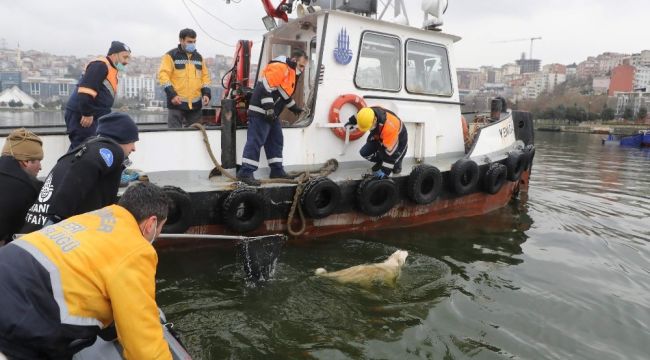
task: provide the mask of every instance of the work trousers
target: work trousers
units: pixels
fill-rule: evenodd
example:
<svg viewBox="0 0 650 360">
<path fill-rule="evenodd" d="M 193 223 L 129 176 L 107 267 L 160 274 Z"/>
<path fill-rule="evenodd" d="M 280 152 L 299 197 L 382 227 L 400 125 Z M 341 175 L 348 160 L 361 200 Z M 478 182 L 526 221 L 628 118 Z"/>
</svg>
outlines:
<svg viewBox="0 0 650 360">
<path fill-rule="evenodd" d="M 247 140 L 243 152 L 242 167 L 240 168 L 239 175 L 247 176 L 251 175 L 259 166 L 259 160 L 261 147 L 263 146 L 265 151 L 268 162 L 271 169 L 271 173 L 279 173 L 283 171 L 282 161 L 283 145 L 283 134 L 280 120 L 276 118 L 272 122 L 267 120 L 263 115 L 250 111 L 248 112 L 248 123 Z"/>
<path fill-rule="evenodd" d="M 391 155 L 387 154 L 384 147 L 382 146 L 380 142 L 372 140 L 363 145 L 359 152 L 362 157 L 381 166 L 382 171 L 388 175 L 396 168 L 401 169 L 402 160 L 407 151 L 407 145 L 406 141 L 398 143 L 397 148 Z"/>
<path fill-rule="evenodd" d="M 188 127 L 193 124 L 200 121 L 202 114 L 202 109 L 190 110 L 168 109 L 168 128 L 175 128 Z"/>
</svg>

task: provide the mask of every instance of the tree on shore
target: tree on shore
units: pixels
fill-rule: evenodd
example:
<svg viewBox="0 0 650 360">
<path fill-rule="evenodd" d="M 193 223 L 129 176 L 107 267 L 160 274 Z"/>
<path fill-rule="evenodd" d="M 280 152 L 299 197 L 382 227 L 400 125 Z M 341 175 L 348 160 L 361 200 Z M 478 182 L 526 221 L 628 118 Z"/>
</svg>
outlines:
<svg viewBox="0 0 650 360">
<path fill-rule="evenodd" d="M 638 115 L 638 119 L 643 120 L 647 116 L 648 112 L 647 108 L 645 107 L 640 107 L 639 110 Z"/>
<path fill-rule="evenodd" d="M 605 107 L 602 111 L 600 115 L 602 120 L 609 121 L 614 119 L 616 114 L 614 109 L 607 107 Z"/>
<path fill-rule="evenodd" d="M 624 119 L 629 121 L 633 119 L 634 113 L 632 108 L 628 107 L 626 107 L 624 111 L 623 116 Z"/>
</svg>

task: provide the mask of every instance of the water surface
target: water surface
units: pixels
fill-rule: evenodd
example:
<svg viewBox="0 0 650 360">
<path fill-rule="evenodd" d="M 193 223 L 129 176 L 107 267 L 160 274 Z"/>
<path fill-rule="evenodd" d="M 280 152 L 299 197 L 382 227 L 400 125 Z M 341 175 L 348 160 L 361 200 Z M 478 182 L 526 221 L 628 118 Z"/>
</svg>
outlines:
<svg viewBox="0 0 650 360">
<path fill-rule="evenodd" d="M 272 281 L 261 287 L 249 287 L 242 281 L 243 273 L 233 249 L 214 248 L 197 251 L 161 251 L 158 274 L 158 302 L 180 331 L 191 354 L 198 359 L 618 359 L 648 359 L 650 345 L 650 151 L 601 146 L 599 136 L 582 134 L 536 133 L 537 150 L 529 194 L 502 209 L 486 215 L 408 229 L 352 234 L 285 246 Z M 409 257 L 396 287 L 363 288 L 340 285 L 312 275 L 315 268 L 322 266 L 334 270 L 363 263 L 382 261 L 396 249 L 409 250 Z"/>
</svg>

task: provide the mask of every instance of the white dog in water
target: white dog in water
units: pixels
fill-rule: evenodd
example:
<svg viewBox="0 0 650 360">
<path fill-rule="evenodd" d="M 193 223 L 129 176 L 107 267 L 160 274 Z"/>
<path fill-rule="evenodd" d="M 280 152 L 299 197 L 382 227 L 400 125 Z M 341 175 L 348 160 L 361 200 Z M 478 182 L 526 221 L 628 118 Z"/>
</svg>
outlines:
<svg viewBox="0 0 650 360">
<path fill-rule="evenodd" d="M 343 283 L 353 283 L 365 286 L 369 286 L 373 284 L 379 284 L 394 285 L 401 272 L 401 267 L 403 266 L 408 255 L 408 252 L 403 250 L 397 250 L 386 260 L 382 263 L 358 265 L 345 269 L 334 272 L 328 272 L 323 268 L 319 268 L 315 270 L 315 275 L 331 278 Z"/>
</svg>

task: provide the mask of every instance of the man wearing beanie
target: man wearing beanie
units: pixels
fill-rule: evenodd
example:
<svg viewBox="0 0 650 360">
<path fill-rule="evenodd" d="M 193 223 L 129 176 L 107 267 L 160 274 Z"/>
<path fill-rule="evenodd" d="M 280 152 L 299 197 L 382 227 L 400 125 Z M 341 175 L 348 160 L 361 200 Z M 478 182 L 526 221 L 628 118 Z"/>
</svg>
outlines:
<svg viewBox="0 0 650 360">
<path fill-rule="evenodd" d="M 0 246 L 4 243 L 11 241 L 12 237 L 24 224 L 25 215 L 37 196 L 42 184 L 36 177 L 41 169 L 41 161 L 43 157 L 42 140 L 37 136 L 23 127 L 10 133 L 5 140 L 0 159 Z"/>
<path fill-rule="evenodd" d="M 104 115 L 110 113 L 115 100 L 118 87 L 118 71 L 124 71 L 130 59 L 131 49 L 123 43 L 118 41 L 113 41 L 106 57 L 101 57 L 92 61 L 87 65 L 77 86 L 71 95 L 66 105 L 65 120 L 68 134 L 71 144 L 69 150 L 76 148 L 86 139 L 96 134 L 97 124 L 97 119 Z"/>
<path fill-rule="evenodd" d="M 51 223 L 56 223 L 71 216 L 98 209 L 116 202 L 124 162 L 135 149 L 135 142 L 139 139 L 137 126 L 128 114 L 120 112 L 113 112 L 98 119 L 97 136 L 89 139 L 73 151 L 69 152 L 60 158 L 48 176 L 36 200 L 27 213 L 21 233 L 33 232 Z"/>
<path fill-rule="evenodd" d="M 202 106 L 207 106 L 211 97 L 209 71 L 202 56 L 196 49 L 196 32 L 191 29 L 182 29 L 179 34 L 179 43 L 177 47 L 170 50 L 162 57 L 158 75 L 158 79 L 167 96 L 168 118 L 168 127 L 175 128 L 186 127 L 200 120 Z"/>
</svg>

